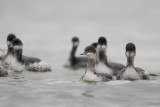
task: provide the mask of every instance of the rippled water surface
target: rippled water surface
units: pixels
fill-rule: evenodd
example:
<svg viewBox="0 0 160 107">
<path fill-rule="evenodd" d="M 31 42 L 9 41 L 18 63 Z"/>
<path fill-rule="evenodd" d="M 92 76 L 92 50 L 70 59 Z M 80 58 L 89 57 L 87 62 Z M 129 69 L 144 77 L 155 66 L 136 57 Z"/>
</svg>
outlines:
<svg viewBox="0 0 160 107">
<path fill-rule="evenodd" d="M 160 8 L 159 6 L 160 2 L 155 0 L 151 1 L 147 0 L 134 1 L 122 0 L 108 1 L 110 0 L 98 0 L 100 1 L 92 0 L 81 0 L 77 1 L 73 0 L 62 1 L 54 0 L 37 0 L 33 1 L 31 0 L 25 1 L 17 0 L 13 1 L 7 0 L 5 1 L 0 1 L 0 48 L 6 49 L 6 36 L 10 33 L 14 33 L 23 41 L 24 47 L 24 55 L 32 56 L 40 58 L 50 64 L 52 68 L 52 72 L 42 73 L 38 73 L 26 71 L 19 73 L 9 70 L 9 76 L 7 77 L 0 78 L 0 107 L 57 107 L 160 107 L 160 76 L 156 77 L 152 77 L 152 79 L 148 81 L 117 81 L 97 83 L 87 83 L 80 80 L 80 79 L 84 74 L 85 69 L 81 69 L 77 70 L 67 69 L 63 67 L 67 61 L 71 47 L 71 40 L 72 36 L 78 36 L 80 39 L 80 45 L 76 54 L 78 57 L 80 53 L 82 53 L 85 47 L 93 42 L 97 41 L 99 36 L 105 36 L 108 40 L 108 48 L 107 52 L 109 60 L 119 62 L 126 65 L 125 50 L 125 45 L 129 42 L 134 42 L 137 47 L 137 53 L 135 61 L 135 65 L 140 67 L 146 70 L 150 73 L 155 73 L 160 75 L 160 69 L 159 65 L 160 59 L 159 55 L 160 51 L 159 47 L 160 43 L 160 20 L 159 22 L 160 14 Z"/>
</svg>

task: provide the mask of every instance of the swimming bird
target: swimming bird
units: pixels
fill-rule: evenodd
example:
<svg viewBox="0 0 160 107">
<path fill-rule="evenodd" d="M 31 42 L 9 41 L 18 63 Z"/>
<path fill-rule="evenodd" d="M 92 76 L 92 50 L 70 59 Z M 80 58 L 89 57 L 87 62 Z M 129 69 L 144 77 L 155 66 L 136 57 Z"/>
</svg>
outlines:
<svg viewBox="0 0 160 107">
<path fill-rule="evenodd" d="M 150 77 L 148 73 L 142 69 L 134 66 L 134 59 L 136 55 L 136 46 L 132 43 L 128 43 L 126 46 L 126 50 L 125 54 L 127 58 L 127 64 L 125 68 L 121 70 L 121 71 L 118 77 L 117 78 L 118 80 L 122 79 L 133 80 L 140 80 L 138 79 L 146 80 L 150 79 Z"/>
<path fill-rule="evenodd" d="M 96 71 L 102 73 L 106 73 L 112 75 L 117 76 L 119 71 L 125 67 L 126 66 L 124 66 L 121 64 L 112 62 L 108 62 L 106 53 L 107 47 L 107 41 L 105 37 L 100 37 L 98 40 L 98 45 L 96 51 L 97 49 L 97 55 L 98 63 L 96 65 Z"/>
<path fill-rule="evenodd" d="M 50 65 L 49 65 L 46 63 L 37 58 L 29 57 L 21 55 L 23 54 L 23 44 L 21 40 L 17 38 L 15 38 L 12 43 L 12 44 L 14 51 L 14 59 L 21 64 L 25 66 L 26 70 L 30 71 L 41 72 L 51 71 L 51 69 Z"/>
<path fill-rule="evenodd" d="M 72 45 L 73 43 L 72 49 L 70 55 L 69 62 L 69 66 L 73 68 L 83 68 L 87 66 L 87 62 L 88 58 L 86 57 L 76 57 L 76 54 L 75 56 L 77 48 L 79 44 L 79 40 L 78 37 L 73 37 L 72 40 Z"/>
<path fill-rule="evenodd" d="M 13 34 L 9 34 L 7 38 L 7 44 L 8 48 L 7 53 L 6 55 L 2 57 L 2 61 L 8 63 L 10 63 L 11 59 L 12 58 L 14 53 L 12 43 L 12 41 L 17 37 Z"/>
<path fill-rule="evenodd" d="M 91 46 L 86 47 L 83 54 L 80 55 L 86 55 L 88 57 L 88 61 L 86 70 L 84 76 L 82 78 L 83 80 L 88 81 L 109 81 L 113 79 L 111 75 L 102 73 L 96 73 L 96 71 L 95 67 L 97 59 L 96 52 L 95 48 L 94 47 L 90 45 Z"/>
</svg>

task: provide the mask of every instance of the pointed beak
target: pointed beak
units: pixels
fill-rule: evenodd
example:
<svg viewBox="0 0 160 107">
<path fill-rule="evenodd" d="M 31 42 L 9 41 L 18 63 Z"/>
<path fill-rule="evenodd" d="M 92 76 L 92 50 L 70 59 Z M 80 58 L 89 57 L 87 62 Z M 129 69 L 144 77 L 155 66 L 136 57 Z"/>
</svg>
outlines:
<svg viewBox="0 0 160 107">
<path fill-rule="evenodd" d="M 87 53 L 85 52 L 83 53 L 79 55 L 87 55 Z"/>
</svg>

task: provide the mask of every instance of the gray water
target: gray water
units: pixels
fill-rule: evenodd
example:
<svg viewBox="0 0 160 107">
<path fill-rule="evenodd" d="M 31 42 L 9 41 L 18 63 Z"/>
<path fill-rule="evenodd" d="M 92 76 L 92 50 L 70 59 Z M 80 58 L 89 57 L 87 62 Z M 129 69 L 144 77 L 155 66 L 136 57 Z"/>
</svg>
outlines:
<svg viewBox="0 0 160 107">
<path fill-rule="evenodd" d="M 37 57 L 49 63 L 52 67 L 52 72 L 42 73 L 37 73 L 25 71 L 21 73 L 14 72 L 9 69 L 9 76 L 7 77 L 0 78 L 0 107 L 69 107 L 160 107 L 160 77 L 153 77 L 148 81 L 144 81 L 140 80 L 136 81 L 114 81 L 105 83 L 85 83 L 79 79 L 84 75 L 84 69 L 74 70 L 64 68 L 63 66 L 67 61 L 71 47 L 71 38 L 77 35 L 80 39 L 80 45 L 77 52 L 77 56 L 82 53 L 85 47 L 93 42 L 97 41 L 99 36 L 105 36 L 108 40 L 108 48 L 107 53 L 109 60 L 126 64 L 125 51 L 125 45 L 129 42 L 134 42 L 137 47 L 137 53 L 135 61 L 135 65 L 144 69 L 150 73 L 160 74 L 160 67 L 159 65 L 160 59 L 159 55 L 160 51 L 159 47 L 160 43 L 160 1 L 156 0 L 111 0 L 62 0 L 64 1 L 56 0 L 0 0 L 0 48 L 7 49 L 6 44 L 6 38 L 9 33 L 14 33 L 23 41 L 24 47 L 24 55 Z"/>
</svg>

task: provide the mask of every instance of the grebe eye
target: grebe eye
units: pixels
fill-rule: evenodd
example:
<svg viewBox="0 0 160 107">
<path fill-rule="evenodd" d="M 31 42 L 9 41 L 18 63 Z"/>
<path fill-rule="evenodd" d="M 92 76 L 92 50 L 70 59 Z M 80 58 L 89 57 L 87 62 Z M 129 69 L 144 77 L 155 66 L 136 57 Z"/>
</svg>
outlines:
<svg viewBox="0 0 160 107">
<path fill-rule="evenodd" d="M 92 52 L 90 49 L 89 52 Z"/>
</svg>

